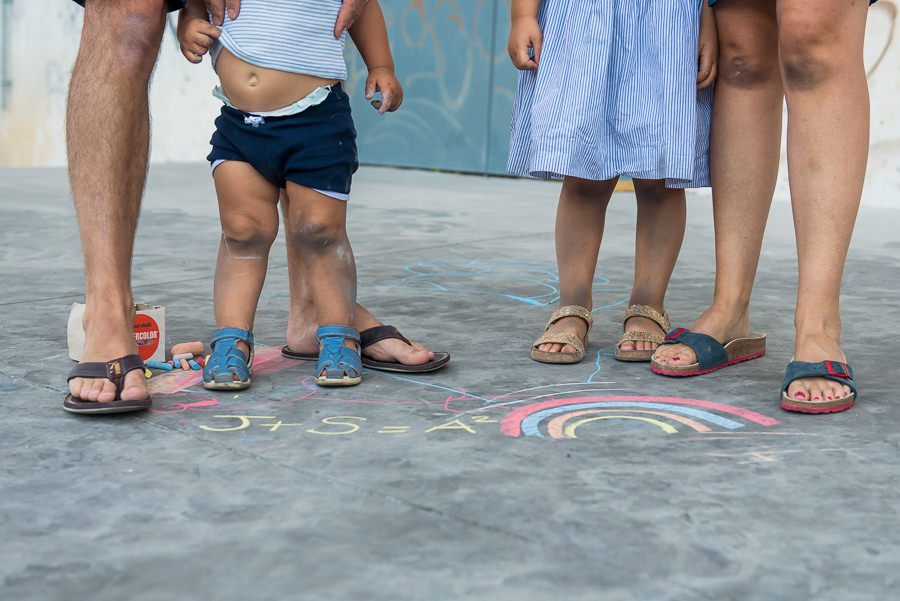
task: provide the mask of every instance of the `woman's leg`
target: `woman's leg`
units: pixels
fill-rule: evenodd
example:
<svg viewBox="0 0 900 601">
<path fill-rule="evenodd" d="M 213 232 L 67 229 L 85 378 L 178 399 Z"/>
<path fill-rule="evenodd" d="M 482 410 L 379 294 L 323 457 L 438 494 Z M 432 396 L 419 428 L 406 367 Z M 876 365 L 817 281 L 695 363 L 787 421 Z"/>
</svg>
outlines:
<svg viewBox="0 0 900 601">
<path fill-rule="evenodd" d="M 788 110 L 788 163 L 799 263 L 798 301 L 795 319 L 797 330 L 795 358 L 802 361 L 845 360 L 840 344 L 841 327 L 839 302 L 842 274 L 859 205 L 867 161 L 869 136 L 869 98 L 863 59 L 863 50 L 868 2 L 840 0 L 778 0 L 779 49 Z M 849 388 L 826 379 L 797 380 L 789 389 L 789 394 L 799 399 L 826 400 L 849 395 Z"/>
<path fill-rule="evenodd" d="M 216 270 L 214 292 L 216 327 L 235 327 L 252 330 L 259 297 L 265 280 L 270 248 L 277 235 L 279 222 L 277 207 L 279 191 L 249 164 L 237 161 L 226 161 L 215 169 L 214 176 L 223 233 L 221 240 Z M 238 346 L 249 357 L 249 349 L 245 343 L 239 341 Z"/>
<path fill-rule="evenodd" d="M 591 310 L 593 284 L 600 245 L 603 233 L 606 210 L 617 180 L 596 181 L 565 177 L 557 210 L 555 239 L 560 280 L 560 306 L 579 305 Z M 567 317 L 560 320 L 549 329 L 551 333 L 571 333 L 582 339 L 586 333 L 587 325 L 581 318 Z M 576 352 L 572 346 L 555 343 L 547 343 L 540 346 L 539 350 L 550 352 Z"/>
<path fill-rule="evenodd" d="M 686 211 L 684 190 L 667 188 L 663 180 L 634 180 L 637 203 L 637 215 L 634 281 L 629 304 L 649 305 L 662 312 L 667 288 L 682 245 L 685 229 Z M 654 321 L 643 317 L 631 317 L 625 324 L 625 329 L 666 335 Z M 654 350 L 660 345 L 647 341 L 626 341 L 619 347 L 623 350 Z"/>
<path fill-rule="evenodd" d="M 347 203 L 324 195 L 309 188 L 288 182 L 287 193 L 290 200 L 290 208 L 285 224 L 286 234 L 291 244 L 296 245 L 302 259 L 302 276 L 309 291 L 315 311 L 315 323 L 319 325 L 345 325 L 350 326 L 354 324 L 356 299 L 356 266 L 346 230 Z M 347 340 L 347 346 L 353 345 Z"/>
<path fill-rule="evenodd" d="M 722 342 L 749 334 L 749 303 L 758 263 L 766 223 L 778 172 L 783 102 L 783 92 L 778 64 L 775 0 L 723 0 L 715 8 L 720 39 L 719 71 L 713 115 L 711 149 L 711 165 L 716 251 L 716 278 L 713 302 L 690 328 L 709 335 Z M 663 346 L 655 354 L 658 362 L 688 366 L 696 362 L 696 356 L 690 348 L 680 344 Z"/>
</svg>

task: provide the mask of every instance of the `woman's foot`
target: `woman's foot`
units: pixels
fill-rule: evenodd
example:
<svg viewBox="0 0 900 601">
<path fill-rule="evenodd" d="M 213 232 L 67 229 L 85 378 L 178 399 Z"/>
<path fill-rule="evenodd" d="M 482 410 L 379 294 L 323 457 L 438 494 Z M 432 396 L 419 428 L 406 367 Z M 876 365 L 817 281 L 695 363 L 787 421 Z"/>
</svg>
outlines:
<svg viewBox="0 0 900 601">
<path fill-rule="evenodd" d="M 793 381 L 788 388 L 787 396 L 802 401 L 825 402 L 844 398 L 852 394 L 851 388 L 838 382 L 822 378 L 805 378 Z M 836 361 L 845 362 L 845 356 L 840 347 L 839 340 L 824 333 L 815 334 L 799 335 L 795 344 L 795 360 L 807 362 Z"/>
<path fill-rule="evenodd" d="M 723 344 L 735 339 L 750 336 L 749 311 L 726 311 L 711 305 L 690 327 L 690 331 L 711 336 Z M 667 344 L 659 347 L 654 354 L 653 359 L 659 363 L 669 365 L 692 365 L 698 362 L 695 352 L 689 347 L 683 344 Z"/>
</svg>

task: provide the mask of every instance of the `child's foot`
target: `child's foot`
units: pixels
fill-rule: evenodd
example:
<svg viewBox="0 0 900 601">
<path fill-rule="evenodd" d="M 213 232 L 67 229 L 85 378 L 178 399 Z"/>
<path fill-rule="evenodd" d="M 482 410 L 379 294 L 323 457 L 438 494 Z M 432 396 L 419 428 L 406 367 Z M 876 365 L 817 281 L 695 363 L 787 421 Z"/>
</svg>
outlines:
<svg viewBox="0 0 900 601">
<path fill-rule="evenodd" d="M 546 334 L 556 334 L 561 333 L 574 335 L 582 341 L 588 332 L 588 324 L 582 319 L 578 317 L 564 317 L 555 323 L 547 330 Z M 552 343 L 547 342 L 536 347 L 540 351 L 551 353 L 573 353 L 578 352 L 576 348 L 570 344 Z"/>
<path fill-rule="evenodd" d="M 623 317 L 623 334 L 620 339 L 614 356 L 619 361 L 638 362 L 649 361 L 653 353 L 661 344 L 671 326 L 668 316 L 665 312 L 657 309 L 653 306 L 635 303 L 628 306 Z"/>
<path fill-rule="evenodd" d="M 242 390 L 248 388 L 251 383 L 253 352 L 253 336 L 249 330 L 233 327 L 224 327 L 214 331 L 211 338 L 211 344 L 212 352 L 208 357 L 203 369 L 203 387 L 210 390 Z"/>
<path fill-rule="evenodd" d="M 805 378 L 793 381 L 788 388 L 787 396 L 801 401 L 824 402 L 840 399 L 849 396 L 852 392 L 849 387 L 838 382 L 822 378 Z M 845 362 L 845 356 L 840 347 L 839 341 L 821 333 L 813 335 L 799 335 L 795 344 L 795 360 L 807 362 L 836 361 Z"/>
<path fill-rule="evenodd" d="M 628 331 L 644 332 L 650 334 L 663 335 L 664 338 L 667 333 L 660 326 L 650 319 L 636 316 L 630 318 L 623 323 L 624 327 Z M 626 340 L 619 345 L 619 349 L 623 351 L 650 351 L 655 350 L 660 346 L 659 343 L 647 341 L 636 341 Z"/>
<path fill-rule="evenodd" d="M 709 335 L 723 344 L 735 339 L 750 336 L 749 315 L 747 311 L 738 312 L 721 310 L 714 306 L 710 306 L 692 325 L 689 329 L 693 332 Z M 691 348 L 683 344 L 661 345 L 653 354 L 653 359 L 659 363 L 670 365 L 692 365 L 697 363 L 697 356 Z"/>
</svg>

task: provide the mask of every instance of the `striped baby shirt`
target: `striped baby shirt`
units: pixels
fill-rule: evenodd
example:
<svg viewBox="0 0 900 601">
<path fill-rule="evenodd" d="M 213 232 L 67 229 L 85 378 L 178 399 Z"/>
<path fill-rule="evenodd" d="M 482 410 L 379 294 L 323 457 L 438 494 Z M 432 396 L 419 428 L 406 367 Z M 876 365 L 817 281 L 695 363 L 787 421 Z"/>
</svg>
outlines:
<svg viewBox="0 0 900 601">
<path fill-rule="evenodd" d="M 211 49 L 212 62 L 214 67 L 222 46 L 243 61 L 259 67 L 343 81 L 347 76 L 344 52 L 346 33 L 339 39 L 334 38 L 333 29 L 342 4 L 342 0 L 242 0 L 238 19 L 232 20 L 227 18 L 221 29 L 221 36 Z"/>
</svg>

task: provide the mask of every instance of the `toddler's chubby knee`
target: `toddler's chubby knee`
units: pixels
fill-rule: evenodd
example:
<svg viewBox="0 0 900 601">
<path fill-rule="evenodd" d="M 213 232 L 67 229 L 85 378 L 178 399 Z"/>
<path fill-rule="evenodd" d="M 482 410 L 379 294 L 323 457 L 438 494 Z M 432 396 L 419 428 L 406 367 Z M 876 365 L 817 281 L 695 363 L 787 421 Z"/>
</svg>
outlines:
<svg viewBox="0 0 900 601">
<path fill-rule="evenodd" d="M 297 244 L 307 252 L 323 252 L 334 247 L 342 242 L 345 238 L 343 227 L 341 223 L 331 223 L 325 220 L 313 218 L 295 220 L 297 221 L 291 224 L 288 234 L 293 240 Z"/>
<path fill-rule="evenodd" d="M 226 244 L 229 248 L 239 248 L 245 250 L 253 250 L 261 252 L 268 252 L 277 235 L 277 221 L 274 225 L 263 223 L 256 219 L 245 215 L 231 215 L 223 219 L 223 234 Z"/>
<path fill-rule="evenodd" d="M 816 89 L 833 77 L 835 71 L 834 62 L 841 59 L 834 54 L 838 51 L 834 42 L 836 33 L 823 25 L 812 22 L 797 22 L 789 20 L 780 28 L 779 37 L 780 58 L 786 90 L 801 91 Z"/>
</svg>

